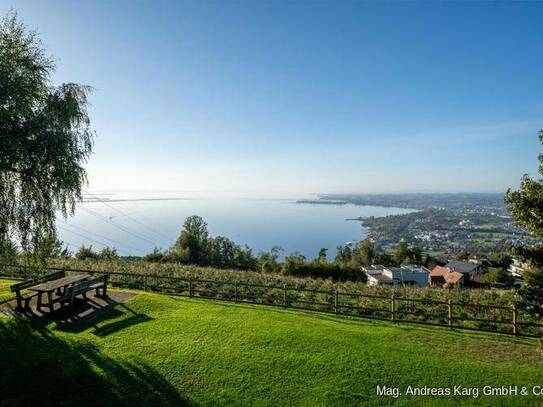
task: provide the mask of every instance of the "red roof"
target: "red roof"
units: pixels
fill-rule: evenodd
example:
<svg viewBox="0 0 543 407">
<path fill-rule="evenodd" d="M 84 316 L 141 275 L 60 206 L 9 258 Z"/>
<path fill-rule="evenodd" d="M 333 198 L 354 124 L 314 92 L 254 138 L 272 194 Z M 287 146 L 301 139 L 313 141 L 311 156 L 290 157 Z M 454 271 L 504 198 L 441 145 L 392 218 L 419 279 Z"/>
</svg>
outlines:
<svg viewBox="0 0 543 407">
<path fill-rule="evenodd" d="M 449 284 L 455 284 L 459 282 L 464 276 L 465 275 L 459 272 L 454 271 L 449 273 L 444 276 L 445 281 Z"/>
<path fill-rule="evenodd" d="M 450 273 L 450 271 L 448 268 L 440 266 L 435 266 L 437 267 L 434 267 L 430 274 L 430 276 L 443 276 L 443 277 Z"/>
</svg>

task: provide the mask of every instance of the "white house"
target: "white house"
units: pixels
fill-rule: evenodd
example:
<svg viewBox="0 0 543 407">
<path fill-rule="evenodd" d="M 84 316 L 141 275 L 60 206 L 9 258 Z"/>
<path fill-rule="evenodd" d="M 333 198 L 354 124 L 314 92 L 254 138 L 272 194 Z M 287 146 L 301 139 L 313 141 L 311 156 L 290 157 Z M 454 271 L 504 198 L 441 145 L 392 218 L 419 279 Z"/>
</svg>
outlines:
<svg viewBox="0 0 543 407">
<path fill-rule="evenodd" d="M 516 257 L 513 257 L 512 262 L 508 269 L 509 273 L 515 277 L 522 277 L 524 272 L 525 271 L 529 268 L 529 264 Z"/>
<path fill-rule="evenodd" d="M 373 265 L 368 267 L 362 267 L 362 271 L 366 274 L 368 286 L 381 285 L 414 285 L 424 287 L 428 286 L 430 270 L 422 266 L 414 265 L 407 265 L 399 267 L 392 267 L 388 268 L 378 265 Z"/>
</svg>

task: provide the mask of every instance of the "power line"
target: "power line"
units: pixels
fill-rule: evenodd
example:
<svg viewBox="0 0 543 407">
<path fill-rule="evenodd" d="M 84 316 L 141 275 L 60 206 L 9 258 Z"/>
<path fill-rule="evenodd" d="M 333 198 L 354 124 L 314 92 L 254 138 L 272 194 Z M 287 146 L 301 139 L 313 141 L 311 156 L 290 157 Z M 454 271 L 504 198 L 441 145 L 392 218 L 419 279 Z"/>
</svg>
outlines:
<svg viewBox="0 0 543 407">
<path fill-rule="evenodd" d="M 127 227 L 118 224 L 113 222 L 97 212 L 88 208 L 81 206 L 80 208 L 95 217 L 129 234 L 137 238 L 145 241 L 155 246 L 159 246 L 153 241 L 135 231 L 134 231 Z"/>
<path fill-rule="evenodd" d="M 74 225 L 69 223 L 62 219 L 59 219 L 64 222 L 65 226 L 68 226 L 82 231 L 85 233 L 90 234 L 109 241 L 117 245 L 122 246 L 131 250 L 139 251 L 140 250 L 134 247 L 118 241 L 99 234 L 88 230 L 80 226 Z"/>
<path fill-rule="evenodd" d="M 111 205 L 101 198 L 97 197 L 97 196 L 92 194 L 89 192 L 84 190 L 84 193 L 93 197 L 99 202 L 100 202 L 121 214 L 128 219 L 141 226 L 161 237 L 166 239 L 170 239 L 170 237 L 168 237 L 143 223 L 133 218 L 119 209 Z"/>
<path fill-rule="evenodd" d="M 68 232 L 74 234 L 90 241 L 98 244 L 105 247 L 108 247 L 108 245 L 104 243 L 89 237 L 79 233 L 66 229 L 61 226 L 57 225 L 59 228 Z"/>
</svg>

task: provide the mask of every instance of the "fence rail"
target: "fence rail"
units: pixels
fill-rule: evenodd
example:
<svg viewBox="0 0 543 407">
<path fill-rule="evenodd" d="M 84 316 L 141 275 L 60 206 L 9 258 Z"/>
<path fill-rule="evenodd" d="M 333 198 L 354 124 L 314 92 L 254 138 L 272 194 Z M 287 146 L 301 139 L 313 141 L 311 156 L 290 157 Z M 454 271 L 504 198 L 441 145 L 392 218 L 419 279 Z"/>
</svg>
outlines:
<svg viewBox="0 0 543 407">
<path fill-rule="evenodd" d="M 321 312 L 345 316 L 394 321 L 400 323 L 410 323 L 499 333 L 530 337 L 540 337 L 543 333 L 543 324 L 541 320 L 535 320 L 513 306 L 472 303 L 464 303 L 426 299 L 398 297 L 394 293 L 389 296 L 351 292 L 330 291 L 295 287 L 286 285 L 268 285 L 236 281 L 202 279 L 189 277 L 158 275 L 109 271 L 111 284 L 120 288 L 138 289 L 172 295 L 219 300 Z M 20 278 L 28 278 L 32 271 L 24 266 L 0 265 L 0 276 Z M 86 269 L 48 268 L 49 271 L 83 272 L 93 274 L 102 274 L 106 272 Z"/>
</svg>

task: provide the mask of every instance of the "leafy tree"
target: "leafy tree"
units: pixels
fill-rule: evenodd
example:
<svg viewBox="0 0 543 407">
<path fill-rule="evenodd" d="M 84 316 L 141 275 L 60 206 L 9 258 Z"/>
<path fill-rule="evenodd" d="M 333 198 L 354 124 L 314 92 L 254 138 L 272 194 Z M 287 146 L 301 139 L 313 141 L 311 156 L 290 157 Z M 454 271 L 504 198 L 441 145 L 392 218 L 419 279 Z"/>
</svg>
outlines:
<svg viewBox="0 0 543 407">
<path fill-rule="evenodd" d="M 524 277 L 526 283 L 524 287 L 518 290 L 518 297 L 517 305 L 528 313 L 538 318 L 543 318 L 543 272 L 540 264 L 524 273 Z"/>
<path fill-rule="evenodd" d="M 392 256 L 382 251 L 380 251 L 375 254 L 374 260 L 374 264 L 376 264 L 386 266 L 394 266 L 395 262 Z"/>
<path fill-rule="evenodd" d="M 527 230 L 533 235 L 537 237 L 543 237 L 543 153 L 539 155 L 539 179 L 533 179 L 526 174 L 523 176 L 519 189 L 515 191 L 509 189 L 506 194 L 505 200 L 512 217 L 516 222 Z M 543 129 L 538 132 L 539 141 L 543 144 Z"/>
<path fill-rule="evenodd" d="M 489 257 L 490 262 L 491 262 L 493 267 L 497 267 L 506 270 L 508 269 L 512 262 L 512 257 L 508 254 L 501 252 L 493 252 Z"/>
<path fill-rule="evenodd" d="M 269 252 L 263 252 L 259 254 L 258 261 L 260 271 L 270 273 L 276 273 L 280 271 L 281 265 L 278 260 L 283 250 L 280 246 L 273 246 Z"/>
<path fill-rule="evenodd" d="M 209 264 L 216 267 L 223 268 L 235 267 L 235 257 L 237 246 L 234 242 L 227 238 L 222 236 L 216 236 L 218 237 L 208 239 L 207 249 L 208 251 L 207 256 Z"/>
<path fill-rule="evenodd" d="M 409 253 L 410 261 L 408 264 L 421 264 L 422 262 L 422 249 L 418 246 L 413 246 L 409 249 Z"/>
<path fill-rule="evenodd" d="M 172 249 L 177 258 L 184 262 L 191 264 L 205 265 L 207 263 L 208 237 L 207 223 L 199 216 L 194 215 L 187 218 L 184 223 L 183 229 L 179 237 L 175 243 Z"/>
<path fill-rule="evenodd" d="M 403 240 L 398 243 L 398 245 L 396 249 L 396 263 L 400 266 L 409 255 L 410 253 L 408 245 L 404 240 Z"/>
<path fill-rule="evenodd" d="M 461 251 L 457 253 L 456 258 L 457 260 L 464 261 L 468 260 L 470 256 L 470 253 L 464 250 L 461 250 Z"/>
<path fill-rule="evenodd" d="M 521 181 L 520 187 L 517 191 L 508 190 L 506 194 L 505 200 L 513 220 L 523 227 L 536 237 L 543 238 L 543 154 L 539 154 L 539 178 L 534 180 L 525 174 Z M 532 266 L 530 271 L 524 274 L 526 285 L 518 291 L 518 305 L 533 316 L 539 317 L 543 317 L 543 247 L 539 245 L 529 248 L 513 248 L 513 252 L 530 261 Z M 540 142 L 543 144 L 543 130 L 540 130 L 538 134 Z"/>
<path fill-rule="evenodd" d="M 98 254 L 93 250 L 92 245 L 91 245 L 87 247 L 83 245 L 79 249 L 76 253 L 75 256 L 76 259 L 81 260 L 92 259 L 96 259 L 98 258 Z"/>
<path fill-rule="evenodd" d="M 81 187 L 87 181 L 84 166 L 92 152 L 93 136 L 87 111 L 87 95 L 91 88 L 68 82 L 55 87 L 51 82 L 51 77 L 55 70 L 53 59 L 47 55 L 36 32 L 29 31 L 13 11 L 0 21 L 0 240 L 3 246 L 9 241 L 18 241 L 24 249 L 34 246 L 36 250 L 40 239 L 50 239 L 56 236 L 55 219 L 57 209 L 65 217 L 73 213 L 76 201 L 81 198 Z"/>
<path fill-rule="evenodd" d="M 258 261 L 254 255 L 251 248 L 246 245 L 242 246 L 236 245 L 234 249 L 234 260 L 233 267 L 238 269 L 245 270 L 256 270 L 258 267 Z"/>
<path fill-rule="evenodd" d="M 54 235 L 46 235 L 36 240 L 36 244 L 22 251 L 21 256 L 25 265 L 31 268 L 34 274 L 41 274 L 47 265 L 46 260 L 49 259 L 64 257 L 69 257 L 68 249 L 64 247 L 63 242 L 59 241 Z"/>
<path fill-rule="evenodd" d="M 286 275 L 297 275 L 296 271 L 305 263 L 306 259 L 301 253 L 296 251 L 285 258 L 282 267 L 282 273 Z"/>
<path fill-rule="evenodd" d="M 373 260 L 375 253 L 374 243 L 371 239 L 366 239 L 361 241 L 357 242 L 353 251 L 352 262 L 354 266 L 365 266 L 373 264 Z"/>
<path fill-rule="evenodd" d="M 119 258 L 116 248 L 104 247 L 100 252 L 97 257 L 102 260 L 115 260 Z"/>
<path fill-rule="evenodd" d="M 0 263 L 5 264 L 10 264 L 15 263 L 18 255 L 19 251 L 15 243 L 9 240 L 0 240 Z"/>
<path fill-rule="evenodd" d="M 351 263 L 352 259 L 352 250 L 350 245 L 346 245 L 344 246 L 338 246 L 337 249 L 336 255 L 333 262 L 341 266 L 345 266 Z"/>
<path fill-rule="evenodd" d="M 145 261 L 154 262 L 159 263 L 157 262 L 162 262 L 167 260 L 167 254 L 157 247 L 155 247 L 151 253 L 146 254 L 143 258 Z"/>
<path fill-rule="evenodd" d="M 436 266 L 441 265 L 442 267 L 445 263 L 438 259 L 428 254 L 427 254 L 424 259 L 423 264 L 424 266 L 430 270 L 431 270 Z"/>
<path fill-rule="evenodd" d="M 322 263 L 326 263 L 327 261 L 327 253 L 328 249 L 324 248 L 321 248 L 319 251 L 317 258 L 317 262 Z"/>
<path fill-rule="evenodd" d="M 503 284 L 510 287 L 514 284 L 514 280 L 513 276 L 502 268 L 496 267 L 491 267 L 484 273 L 483 278 L 489 283 L 498 283 Z"/>
</svg>

